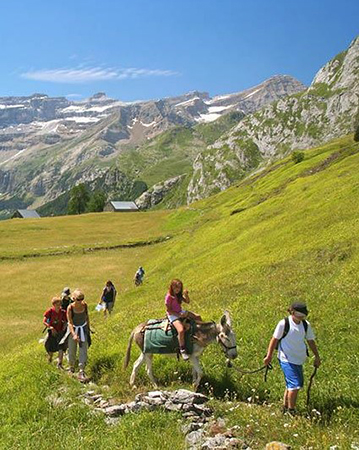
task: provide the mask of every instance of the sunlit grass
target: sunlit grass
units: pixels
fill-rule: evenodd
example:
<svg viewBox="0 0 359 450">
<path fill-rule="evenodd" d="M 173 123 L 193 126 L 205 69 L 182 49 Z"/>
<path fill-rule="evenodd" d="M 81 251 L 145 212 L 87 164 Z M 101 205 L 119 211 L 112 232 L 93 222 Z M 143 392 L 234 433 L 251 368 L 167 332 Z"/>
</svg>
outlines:
<svg viewBox="0 0 359 450">
<path fill-rule="evenodd" d="M 46 364 L 43 347 L 36 341 L 41 337 L 42 315 L 52 296 L 59 293 L 65 285 L 82 288 L 89 303 L 95 336 L 89 354 L 89 373 L 98 384 L 109 384 L 111 395 L 123 400 L 134 398 L 128 384 L 129 372 L 121 367 L 131 328 L 144 319 L 164 316 L 164 297 L 170 278 L 180 277 L 191 292 L 191 309 L 201 313 L 205 320 L 218 320 L 224 309 L 230 309 L 239 345 L 238 365 L 245 368 L 260 367 L 275 324 L 285 315 L 288 304 L 295 299 L 307 301 L 323 362 L 313 385 L 311 408 L 315 408 L 314 419 L 306 419 L 305 395 L 301 394 L 299 401 L 300 417 L 292 421 L 278 414 L 284 382 L 277 364 L 265 384 L 261 375 L 241 376 L 226 367 L 220 348 L 214 345 L 206 350 L 203 360 L 205 375 L 202 389 L 215 397 L 214 404 L 217 414 L 226 417 L 229 423 L 240 425 L 243 438 L 254 448 L 262 448 L 269 440 L 282 440 L 296 448 L 322 449 L 334 445 L 348 449 L 358 438 L 358 391 L 359 327 L 356 314 L 359 283 L 358 219 L 359 161 L 358 147 L 349 137 L 306 152 L 306 159 L 296 166 L 289 158 L 274 165 L 264 177 L 242 182 L 219 195 L 174 212 L 156 212 L 119 218 L 109 214 L 68 218 L 73 229 L 53 233 L 53 244 L 61 245 L 98 242 L 112 229 L 119 230 L 118 241 L 145 239 L 154 236 L 171 234 L 173 239 L 150 246 L 71 255 L 1 262 L 0 327 L 0 397 L 1 439 L 11 447 L 46 448 L 46 436 L 50 435 L 54 444 L 80 448 L 142 448 L 137 433 L 141 433 L 150 448 L 182 448 L 183 441 L 176 415 L 165 416 L 159 413 L 125 417 L 118 427 L 108 428 L 102 419 L 92 416 L 77 399 L 82 387 Z M 154 360 L 154 372 L 165 388 L 190 387 L 191 370 L 184 362 L 158 357 Z M 119 291 L 114 316 L 106 321 L 94 309 L 106 279 L 112 279 Z M 63 409 L 50 407 L 45 397 L 65 386 L 67 401 L 75 406 Z M 31 232 L 24 222 L 25 248 L 30 252 L 43 231 Z M 139 264 L 146 269 L 145 284 L 138 288 L 133 287 L 133 275 Z M 317 171 L 311 171 L 345 146 L 352 150 Z M 151 389 L 145 370 L 140 372 L 138 390 Z M 10 241 L 12 222 L 4 222 L 2 230 Z M 58 222 L 67 218 L 48 219 L 52 230 L 60 230 Z M 22 245 L 13 243 L 15 255 L 22 255 Z M 307 380 L 313 368 L 309 361 L 304 370 Z M 232 211 L 244 205 L 244 211 L 231 215 Z M 133 347 L 132 363 L 140 351 Z M 31 400 L 31 408 L 26 409 L 24 400 Z M 144 216 L 148 221 L 145 227 L 141 221 Z"/>
</svg>

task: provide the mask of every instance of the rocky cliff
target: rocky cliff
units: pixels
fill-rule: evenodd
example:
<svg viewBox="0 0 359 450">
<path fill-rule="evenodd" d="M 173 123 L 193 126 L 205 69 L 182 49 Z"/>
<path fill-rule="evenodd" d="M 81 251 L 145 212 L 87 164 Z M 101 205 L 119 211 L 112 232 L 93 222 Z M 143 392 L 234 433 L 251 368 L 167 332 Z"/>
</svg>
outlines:
<svg viewBox="0 0 359 450">
<path fill-rule="evenodd" d="M 304 149 L 342 135 L 353 132 L 358 115 L 359 101 L 359 38 L 355 38 L 348 50 L 338 55 L 320 69 L 307 90 L 279 100 L 246 117 L 236 126 L 198 156 L 193 165 L 193 176 L 188 186 L 187 199 L 188 203 L 225 189 L 232 183 L 260 166 L 265 164 L 296 149 Z"/>
</svg>

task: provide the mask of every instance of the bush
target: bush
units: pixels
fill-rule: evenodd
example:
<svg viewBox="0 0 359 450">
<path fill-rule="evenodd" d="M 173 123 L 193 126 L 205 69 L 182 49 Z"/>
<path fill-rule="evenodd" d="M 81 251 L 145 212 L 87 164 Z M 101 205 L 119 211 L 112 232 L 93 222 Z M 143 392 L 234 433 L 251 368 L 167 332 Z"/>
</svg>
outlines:
<svg viewBox="0 0 359 450">
<path fill-rule="evenodd" d="M 292 153 L 292 159 L 295 164 L 299 163 L 304 160 L 305 157 L 304 152 L 296 151 Z"/>
</svg>

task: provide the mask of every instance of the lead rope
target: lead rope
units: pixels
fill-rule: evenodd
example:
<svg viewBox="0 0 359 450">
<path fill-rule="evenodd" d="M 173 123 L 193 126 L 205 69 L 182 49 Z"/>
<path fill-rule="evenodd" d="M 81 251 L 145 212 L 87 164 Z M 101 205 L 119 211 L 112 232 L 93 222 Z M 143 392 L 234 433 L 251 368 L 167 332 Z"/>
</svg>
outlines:
<svg viewBox="0 0 359 450">
<path fill-rule="evenodd" d="M 257 369 L 253 370 L 244 370 L 240 368 L 235 366 L 231 361 L 227 360 L 227 367 L 235 369 L 238 373 L 243 374 L 252 374 L 260 372 L 264 370 L 265 370 L 264 375 L 264 380 L 266 383 L 267 379 L 267 376 L 270 370 L 274 369 L 273 368 L 271 364 L 265 365 Z"/>
</svg>

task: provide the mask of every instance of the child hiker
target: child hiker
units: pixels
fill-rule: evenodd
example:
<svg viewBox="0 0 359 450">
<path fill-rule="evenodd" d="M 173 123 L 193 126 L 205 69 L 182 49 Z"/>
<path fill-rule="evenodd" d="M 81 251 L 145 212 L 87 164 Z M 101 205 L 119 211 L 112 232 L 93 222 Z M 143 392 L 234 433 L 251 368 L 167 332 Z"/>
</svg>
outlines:
<svg viewBox="0 0 359 450">
<path fill-rule="evenodd" d="M 188 360 L 190 356 L 186 353 L 185 344 L 185 330 L 182 321 L 185 318 L 190 318 L 197 321 L 202 321 L 200 316 L 192 312 L 182 309 L 182 302 L 189 304 L 190 302 L 189 294 L 187 289 L 184 290 L 182 280 L 174 279 L 169 286 L 169 290 L 165 297 L 165 302 L 168 320 L 177 330 L 181 356 L 184 360 Z"/>
<path fill-rule="evenodd" d="M 306 304 L 302 303 L 293 303 L 287 311 L 291 314 L 287 318 L 280 321 L 275 330 L 268 347 L 267 354 L 264 360 L 264 364 L 267 365 L 271 362 L 274 350 L 278 347 L 278 359 L 284 375 L 286 386 L 283 402 L 283 412 L 287 412 L 292 415 L 294 415 L 299 390 L 303 387 L 303 365 L 307 356 L 306 340 L 315 357 L 314 366 L 319 367 L 321 362 L 315 341 L 315 337 L 310 324 L 306 319 L 308 312 Z"/>
<path fill-rule="evenodd" d="M 60 345 L 60 342 L 64 336 L 66 330 L 67 324 L 66 311 L 61 308 L 61 299 L 58 297 L 53 297 L 52 300 L 52 307 L 47 310 L 44 314 L 43 322 L 47 329 L 48 334 L 45 340 L 45 348 L 48 354 L 48 360 L 51 364 L 53 356 L 53 353 L 58 352 L 58 359 L 57 366 L 59 369 L 63 369 L 62 363 L 63 361 L 63 355 L 66 348 L 66 343 Z"/>
</svg>

